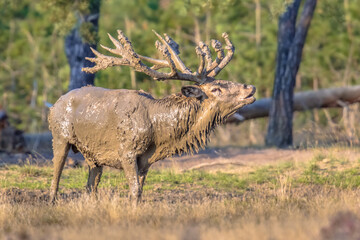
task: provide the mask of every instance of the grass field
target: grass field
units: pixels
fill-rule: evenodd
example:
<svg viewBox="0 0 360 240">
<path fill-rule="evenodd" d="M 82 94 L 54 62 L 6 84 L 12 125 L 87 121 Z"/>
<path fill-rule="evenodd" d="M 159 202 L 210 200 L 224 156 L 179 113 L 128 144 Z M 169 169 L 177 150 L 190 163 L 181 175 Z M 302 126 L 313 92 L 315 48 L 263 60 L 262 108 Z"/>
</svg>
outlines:
<svg viewBox="0 0 360 240">
<path fill-rule="evenodd" d="M 360 190 L 360 157 L 351 160 L 333 155 L 334 149 L 325 149 L 314 152 L 313 157 L 303 162 L 286 161 L 268 165 L 256 166 L 231 174 L 218 172 L 165 170 L 149 172 L 143 196 L 143 202 L 134 210 L 127 200 L 127 186 L 123 173 L 112 169 L 105 169 L 97 198 L 88 195 L 83 191 L 87 176 L 87 169 L 83 167 L 79 168 L 65 168 L 61 180 L 59 202 L 54 206 L 47 203 L 52 171 L 51 166 L 23 165 L 13 165 L 0 167 L 0 238 L 11 239 L 192 239 L 360 239 Z"/>
</svg>

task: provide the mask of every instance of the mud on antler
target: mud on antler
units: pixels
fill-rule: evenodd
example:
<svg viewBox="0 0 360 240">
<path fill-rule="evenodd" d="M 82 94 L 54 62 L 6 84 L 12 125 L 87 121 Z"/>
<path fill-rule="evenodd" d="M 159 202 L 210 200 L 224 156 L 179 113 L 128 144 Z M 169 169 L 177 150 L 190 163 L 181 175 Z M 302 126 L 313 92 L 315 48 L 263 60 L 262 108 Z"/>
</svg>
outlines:
<svg viewBox="0 0 360 240">
<path fill-rule="evenodd" d="M 212 60 L 210 49 L 204 42 L 200 42 L 196 48 L 196 53 L 200 58 L 200 63 L 197 71 L 193 72 L 188 68 L 185 65 L 179 56 L 179 45 L 170 37 L 166 33 L 163 37 L 153 30 L 160 41 L 156 41 L 155 46 L 165 59 L 165 60 L 151 58 L 137 54 L 134 50 L 131 43 L 121 30 L 118 30 L 118 41 L 109 34 L 108 35 L 115 47 L 114 49 L 101 45 L 101 47 L 113 54 L 122 56 L 122 58 L 104 55 L 92 48 L 91 49 L 96 56 L 95 58 L 85 58 L 96 65 L 93 67 L 81 69 L 88 73 L 94 73 L 102 69 L 105 69 L 109 67 L 122 65 L 131 67 L 138 71 L 146 74 L 157 80 L 163 80 L 172 79 L 192 81 L 200 84 L 214 80 L 214 78 L 232 59 L 235 49 L 229 38 L 227 33 L 223 33 L 222 36 L 225 40 L 227 53 L 226 57 L 221 43 L 217 40 L 212 40 L 211 45 L 217 55 L 215 60 Z M 169 68 L 172 70 L 168 73 L 156 71 L 162 68 Z M 142 60 L 153 64 L 152 68 L 146 65 L 142 61 Z"/>
</svg>

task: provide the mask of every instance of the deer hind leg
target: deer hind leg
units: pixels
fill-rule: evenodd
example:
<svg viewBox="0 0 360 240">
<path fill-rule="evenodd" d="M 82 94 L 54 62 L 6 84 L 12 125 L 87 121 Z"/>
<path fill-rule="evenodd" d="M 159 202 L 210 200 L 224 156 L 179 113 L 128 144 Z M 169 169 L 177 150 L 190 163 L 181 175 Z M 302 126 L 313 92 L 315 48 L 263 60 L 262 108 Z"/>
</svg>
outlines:
<svg viewBox="0 0 360 240">
<path fill-rule="evenodd" d="M 54 156 L 53 159 L 54 169 L 52 183 L 50 189 L 50 200 L 53 204 L 55 202 L 58 189 L 59 185 L 60 178 L 66 159 L 67 155 L 69 151 L 70 145 L 65 139 L 61 139 L 57 138 L 54 137 L 53 142 L 53 152 Z"/>
<path fill-rule="evenodd" d="M 139 180 L 141 189 L 142 191 L 145 181 L 148 171 L 148 169 L 143 171 L 139 174 Z"/>
<path fill-rule="evenodd" d="M 155 152 L 151 150 L 150 153 L 151 154 L 145 154 L 141 156 L 138 157 L 137 162 L 139 176 L 139 180 L 141 191 L 142 193 L 143 188 L 146 178 L 148 171 L 151 165 L 148 161 L 149 159 L 149 155 L 153 155 L 151 153 Z"/>
<path fill-rule="evenodd" d="M 101 176 L 103 171 L 103 167 L 101 166 L 89 166 L 89 174 L 86 188 L 89 194 L 90 193 L 94 193 L 94 195 L 97 191 L 98 184 L 100 183 Z"/>
<path fill-rule="evenodd" d="M 145 181 L 149 168 L 147 165 L 146 167 L 140 168 L 138 169 L 139 175 L 139 179 L 141 193 L 143 190 L 143 188 Z"/>
</svg>

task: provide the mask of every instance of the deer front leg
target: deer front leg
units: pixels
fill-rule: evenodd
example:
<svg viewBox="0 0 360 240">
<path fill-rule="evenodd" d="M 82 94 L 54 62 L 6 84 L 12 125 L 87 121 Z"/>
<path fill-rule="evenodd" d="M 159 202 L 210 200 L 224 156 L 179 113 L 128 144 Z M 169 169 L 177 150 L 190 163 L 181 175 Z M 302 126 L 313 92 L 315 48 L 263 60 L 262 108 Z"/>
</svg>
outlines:
<svg viewBox="0 0 360 240">
<path fill-rule="evenodd" d="M 139 181 L 139 176 L 136 158 L 132 158 L 134 159 L 126 159 L 122 164 L 129 186 L 129 196 L 131 203 L 135 206 L 140 202 L 141 198 L 142 190 Z"/>
</svg>

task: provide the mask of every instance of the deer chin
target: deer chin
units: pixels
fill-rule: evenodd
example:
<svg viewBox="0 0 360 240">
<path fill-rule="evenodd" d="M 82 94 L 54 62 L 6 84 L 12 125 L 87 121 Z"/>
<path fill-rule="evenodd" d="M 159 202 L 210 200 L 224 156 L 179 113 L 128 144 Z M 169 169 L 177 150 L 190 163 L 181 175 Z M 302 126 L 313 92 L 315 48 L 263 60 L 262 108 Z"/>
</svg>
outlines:
<svg viewBox="0 0 360 240">
<path fill-rule="evenodd" d="M 252 94 L 250 95 L 245 98 L 241 98 L 238 105 L 237 106 L 233 108 L 233 110 L 224 115 L 224 117 L 225 119 L 229 117 L 231 115 L 237 112 L 237 110 L 238 110 L 246 105 L 250 104 L 254 102 L 255 102 L 256 99 Z"/>
</svg>

